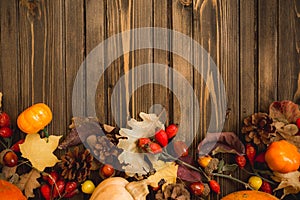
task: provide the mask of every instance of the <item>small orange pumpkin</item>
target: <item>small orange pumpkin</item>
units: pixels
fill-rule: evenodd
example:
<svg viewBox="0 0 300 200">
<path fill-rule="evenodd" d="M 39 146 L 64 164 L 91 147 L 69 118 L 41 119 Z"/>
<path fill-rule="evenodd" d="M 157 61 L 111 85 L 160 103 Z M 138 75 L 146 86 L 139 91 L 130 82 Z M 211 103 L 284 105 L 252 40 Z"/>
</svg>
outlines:
<svg viewBox="0 0 300 200">
<path fill-rule="evenodd" d="M 17 120 L 17 124 L 21 131 L 28 134 L 35 133 L 36 133 L 42 129 L 51 122 L 52 118 L 52 113 L 50 109 L 46 104 L 42 103 L 38 103 L 33 105 L 25 110 L 19 115 Z"/>
<path fill-rule="evenodd" d="M 222 198 L 221 200 L 262 200 L 260 199 L 267 200 L 280 200 L 274 196 L 267 193 L 258 191 L 250 190 L 242 190 L 244 191 L 240 191 L 234 192 Z"/>
<path fill-rule="evenodd" d="M 300 154 L 296 146 L 290 143 L 285 140 L 279 140 L 281 141 L 276 141 L 271 143 L 266 152 L 265 156 L 265 160 L 271 170 L 276 171 L 282 173 L 286 173 L 294 171 L 298 169 L 299 168 L 300 160 Z"/>
<path fill-rule="evenodd" d="M 9 182 L 8 182 L 4 180 L 0 180 L 0 199 L 4 200 L 8 199 L 11 200 L 25 200 L 27 199 L 23 194 L 19 188 Z"/>
</svg>

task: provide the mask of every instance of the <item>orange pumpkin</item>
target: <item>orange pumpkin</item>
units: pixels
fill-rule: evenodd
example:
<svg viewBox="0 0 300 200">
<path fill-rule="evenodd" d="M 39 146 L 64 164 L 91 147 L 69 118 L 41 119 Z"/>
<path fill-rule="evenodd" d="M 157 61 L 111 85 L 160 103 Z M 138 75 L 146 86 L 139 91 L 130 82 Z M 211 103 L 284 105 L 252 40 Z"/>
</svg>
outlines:
<svg viewBox="0 0 300 200">
<path fill-rule="evenodd" d="M 27 199 L 23 194 L 19 188 L 9 182 L 8 182 L 4 180 L 0 180 L 0 199 L 5 200 L 25 200 Z"/>
<path fill-rule="evenodd" d="M 36 133 L 41 130 L 52 121 L 52 113 L 50 109 L 46 104 L 42 103 L 38 103 L 33 105 L 25 110 L 19 115 L 17 120 L 17 124 L 21 131 L 22 131 L 28 134 L 35 133 Z"/>
<path fill-rule="evenodd" d="M 280 200 L 274 196 L 264 192 L 248 190 L 243 190 L 245 191 L 238 191 L 230 194 L 222 198 L 221 200 L 263 200 Z"/>
<path fill-rule="evenodd" d="M 271 170 L 276 171 L 282 173 L 286 173 L 294 171 L 298 169 L 299 168 L 300 160 L 300 154 L 296 146 L 290 143 L 285 140 L 280 140 L 282 141 L 278 141 L 271 143 L 266 152 L 265 156 L 265 160 Z"/>
</svg>

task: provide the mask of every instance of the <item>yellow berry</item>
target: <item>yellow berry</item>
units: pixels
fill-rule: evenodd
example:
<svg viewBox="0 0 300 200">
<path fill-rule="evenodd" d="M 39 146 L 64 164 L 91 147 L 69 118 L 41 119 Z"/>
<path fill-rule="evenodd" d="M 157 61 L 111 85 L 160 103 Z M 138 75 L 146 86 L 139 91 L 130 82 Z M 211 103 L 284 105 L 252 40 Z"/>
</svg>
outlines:
<svg viewBox="0 0 300 200">
<path fill-rule="evenodd" d="M 257 190 L 261 187 L 262 183 L 262 179 L 260 177 L 256 176 L 253 176 L 249 178 L 248 182 L 251 187 L 255 190 Z"/>
<path fill-rule="evenodd" d="M 202 156 L 198 158 L 198 162 L 201 167 L 205 168 L 209 163 L 212 159 L 212 157 L 208 155 L 206 156 Z"/>
<path fill-rule="evenodd" d="M 86 193 L 87 194 L 92 194 L 95 189 L 95 187 L 94 183 L 90 180 L 86 180 L 82 185 L 81 183 L 81 188 L 82 192 Z"/>
</svg>

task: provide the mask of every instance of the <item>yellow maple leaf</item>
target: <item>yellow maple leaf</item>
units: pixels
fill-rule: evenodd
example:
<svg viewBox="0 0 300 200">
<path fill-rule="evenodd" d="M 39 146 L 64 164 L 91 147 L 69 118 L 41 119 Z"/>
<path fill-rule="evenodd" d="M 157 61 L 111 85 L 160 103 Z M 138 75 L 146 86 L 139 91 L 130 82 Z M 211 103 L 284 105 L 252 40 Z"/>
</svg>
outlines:
<svg viewBox="0 0 300 200">
<path fill-rule="evenodd" d="M 22 153 L 22 157 L 27 158 L 31 163 L 33 167 L 40 171 L 42 171 L 47 167 L 51 167 L 55 165 L 59 161 L 55 155 L 53 153 L 54 151 L 57 147 L 59 143 L 59 138 L 60 140 L 61 136 L 52 136 L 54 135 L 49 136 L 48 140 L 47 142 L 47 138 L 40 138 L 40 135 L 36 133 L 32 134 L 28 134 L 25 139 L 24 143 L 19 145 L 20 147 L 20 152 Z"/>
<path fill-rule="evenodd" d="M 176 183 L 178 167 L 175 162 L 168 162 L 164 163 L 163 161 L 158 161 L 154 167 L 157 171 L 156 173 L 148 177 L 147 180 L 148 185 L 152 186 L 153 187 L 158 187 L 158 184 L 161 179 L 164 179 L 165 181 L 165 182 L 162 187 L 162 190 L 164 190 L 165 186 L 169 184 Z"/>
</svg>

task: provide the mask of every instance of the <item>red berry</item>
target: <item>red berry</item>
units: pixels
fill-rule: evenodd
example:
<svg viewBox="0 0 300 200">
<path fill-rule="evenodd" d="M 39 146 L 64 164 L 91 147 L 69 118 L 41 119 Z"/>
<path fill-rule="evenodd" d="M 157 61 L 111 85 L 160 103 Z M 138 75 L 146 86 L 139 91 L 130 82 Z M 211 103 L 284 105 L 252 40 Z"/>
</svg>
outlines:
<svg viewBox="0 0 300 200">
<path fill-rule="evenodd" d="M 146 145 L 152 141 L 148 138 L 139 138 L 138 142 L 138 146 L 141 148 L 144 148 L 145 146 Z"/>
<path fill-rule="evenodd" d="M 0 112 L 0 127 L 9 127 L 10 125 L 10 118 L 8 114 L 4 112 Z"/>
<path fill-rule="evenodd" d="M 8 151 L 3 157 L 3 162 L 5 166 L 12 167 L 16 166 L 18 162 L 18 158 L 16 154 L 12 151 Z"/>
<path fill-rule="evenodd" d="M 1 127 L 0 130 L 0 136 L 4 138 L 8 138 L 12 136 L 13 132 L 11 128 L 7 127 Z"/>
<path fill-rule="evenodd" d="M 267 193 L 272 194 L 272 188 L 270 184 L 268 183 L 269 182 L 263 181 L 261 186 L 260 189 L 262 191 Z"/>
<path fill-rule="evenodd" d="M 211 189 L 211 190 L 218 194 L 220 194 L 220 186 L 218 182 L 214 180 L 210 180 L 212 181 L 209 181 L 209 185 Z"/>
<path fill-rule="evenodd" d="M 63 180 L 58 180 L 56 183 L 56 185 L 54 185 L 53 190 L 52 196 L 55 198 L 62 195 L 65 187 L 65 181 Z"/>
<path fill-rule="evenodd" d="M 100 176 L 103 178 L 107 178 L 113 176 L 115 173 L 115 171 L 112 165 L 108 164 L 106 164 L 102 166 L 100 170 Z"/>
<path fill-rule="evenodd" d="M 10 149 L 14 151 L 15 152 L 20 152 L 20 148 L 19 145 L 24 143 L 24 141 L 26 140 L 22 139 L 17 142 L 12 146 L 11 147 Z"/>
<path fill-rule="evenodd" d="M 51 189 L 49 185 L 47 184 L 45 184 L 41 186 L 40 189 L 42 195 L 46 200 L 50 200 L 51 196 Z"/>
<path fill-rule="evenodd" d="M 260 153 L 257 157 L 256 155 L 255 162 L 264 163 L 265 163 L 265 153 L 267 152 L 264 152 Z"/>
<path fill-rule="evenodd" d="M 72 192 L 77 189 L 77 182 L 73 181 L 70 181 L 66 183 L 65 188 L 65 193 L 67 193 L 67 194 Z"/>
<path fill-rule="evenodd" d="M 256 151 L 254 147 L 250 144 L 247 144 L 246 147 L 246 154 L 249 161 L 252 166 L 254 163 L 254 159 L 256 155 Z"/>
<path fill-rule="evenodd" d="M 155 140 L 163 147 L 167 146 L 168 142 L 168 136 L 164 130 L 161 130 L 155 133 Z"/>
<path fill-rule="evenodd" d="M 246 159 L 244 155 L 237 155 L 235 158 L 235 160 L 237 164 L 240 168 L 244 168 L 244 167 L 246 164 Z"/>
<path fill-rule="evenodd" d="M 300 129 L 300 119 L 299 117 L 296 121 L 296 126 L 297 124 L 298 129 Z"/>
<path fill-rule="evenodd" d="M 178 157 L 182 157 L 180 156 L 184 157 L 188 155 L 188 147 L 185 142 L 181 141 L 176 141 L 173 143 L 173 147 L 175 152 Z"/>
<path fill-rule="evenodd" d="M 173 138 L 177 133 L 178 131 L 178 127 L 174 124 L 169 125 L 166 129 L 166 132 L 169 139 Z"/>
<path fill-rule="evenodd" d="M 57 172 L 53 171 L 52 171 L 48 177 L 48 179 L 47 179 L 49 184 L 51 185 L 55 185 L 53 184 L 56 183 L 59 178 L 59 176 Z"/>
<path fill-rule="evenodd" d="M 148 149 L 148 152 L 155 154 L 161 153 L 162 151 L 162 149 L 160 145 L 156 143 L 152 142 L 149 144 L 147 151 Z"/>
<path fill-rule="evenodd" d="M 191 184 L 190 187 L 191 192 L 196 195 L 202 195 L 205 188 L 203 183 L 199 182 L 195 182 Z"/>
</svg>

